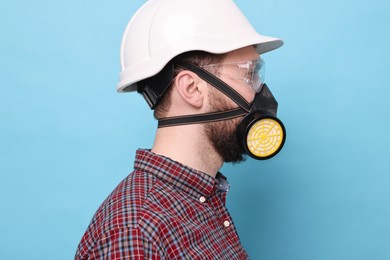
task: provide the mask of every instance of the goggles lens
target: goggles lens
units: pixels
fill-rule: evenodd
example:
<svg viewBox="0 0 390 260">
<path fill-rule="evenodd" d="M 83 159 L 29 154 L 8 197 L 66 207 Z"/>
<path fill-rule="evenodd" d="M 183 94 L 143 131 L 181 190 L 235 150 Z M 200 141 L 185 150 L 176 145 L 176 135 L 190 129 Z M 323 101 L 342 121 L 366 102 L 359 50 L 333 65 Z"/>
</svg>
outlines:
<svg viewBox="0 0 390 260">
<path fill-rule="evenodd" d="M 256 93 L 260 92 L 264 83 L 265 75 L 265 63 L 263 59 L 254 60 L 250 61 L 233 63 L 226 63 L 212 64 L 201 66 L 206 69 L 210 67 L 214 67 L 218 68 L 223 67 L 228 67 L 232 69 L 222 70 L 218 69 L 218 73 L 221 74 L 226 75 L 232 78 L 240 80 L 244 82 L 250 86 Z"/>
</svg>

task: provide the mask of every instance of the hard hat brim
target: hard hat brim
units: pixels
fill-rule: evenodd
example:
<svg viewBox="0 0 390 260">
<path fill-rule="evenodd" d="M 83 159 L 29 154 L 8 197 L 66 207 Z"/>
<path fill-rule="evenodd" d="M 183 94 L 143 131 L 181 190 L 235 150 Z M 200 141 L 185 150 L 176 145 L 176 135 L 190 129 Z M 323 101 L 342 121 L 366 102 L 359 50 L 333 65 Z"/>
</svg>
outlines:
<svg viewBox="0 0 390 260">
<path fill-rule="evenodd" d="M 232 35 L 230 39 L 215 39 L 214 44 L 210 46 L 210 38 L 204 40 L 209 43 L 203 47 L 202 44 L 203 40 L 198 38 L 195 42 L 193 39 L 184 39 L 180 42 L 176 42 L 174 47 L 170 46 L 170 50 L 161 50 L 151 59 L 143 61 L 139 61 L 136 68 L 129 67 L 120 73 L 120 81 L 117 85 L 117 91 L 121 93 L 126 92 L 132 92 L 137 90 L 137 86 L 136 83 L 141 80 L 155 75 L 163 69 L 166 64 L 166 59 L 170 60 L 176 56 L 185 52 L 187 52 L 191 45 L 194 46 L 193 50 L 203 51 L 215 54 L 224 54 L 248 46 L 255 46 L 256 50 L 259 54 L 259 55 L 276 49 L 282 46 L 283 42 L 281 39 L 258 34 L 254 34 L 253 37 L 245 39 L 237 35 Z"/>
</svg>

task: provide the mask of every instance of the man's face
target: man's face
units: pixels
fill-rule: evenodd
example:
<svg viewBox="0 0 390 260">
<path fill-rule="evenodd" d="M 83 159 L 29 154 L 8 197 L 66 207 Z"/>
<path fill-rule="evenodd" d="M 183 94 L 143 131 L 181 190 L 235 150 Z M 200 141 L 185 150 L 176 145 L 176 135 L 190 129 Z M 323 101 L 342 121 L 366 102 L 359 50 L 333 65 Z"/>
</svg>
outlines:
<svg viewBox="0 0 390 260">
<path fill-rule="evenodd" d="M 243 152 L 240 147 L 236 137 L 237 127 L 242 118 L 233 118 L 235 119 L 226 120 L 205 124 L 205 131 L 207 136 L 214 148 L 222 158 L 224 162 L 232 162 L 237 163 L 245 160 L 243 156 Z M 234 67 L 228 66 L 223 66 L 219 69 L 221 70 L 218 76 L 241 95 L 249 102 L 253 101 L 255 93 L 247 84 L 229 75 L 235 75 Z M 239 106 L 225 95 L 210 85 L 209 100 L 210 112 L 223 111 L 238 107 Z M 222 63 L 244 62 L 251 60 L 255 60 L 259 58 L 259 56 L 254 47 L 250 46 L 228 53 Z"/>
</svg>

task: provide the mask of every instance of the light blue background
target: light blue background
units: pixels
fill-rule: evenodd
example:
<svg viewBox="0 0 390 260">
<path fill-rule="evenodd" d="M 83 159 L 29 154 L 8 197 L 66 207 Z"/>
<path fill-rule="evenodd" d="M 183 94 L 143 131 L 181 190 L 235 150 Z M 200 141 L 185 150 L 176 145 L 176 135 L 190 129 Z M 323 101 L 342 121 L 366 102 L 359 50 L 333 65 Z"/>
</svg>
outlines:
<svg viewBox="0 0 390 260">
<path fill-rule="evenodd" d="M 225 165 L 222 170 L 229 178 L 231 185 L 227 203 L 245 247 L 253 259 L 285 260 L 390 259 L 390 141 L 389 134 L 390 30 L 389 5 L 387 0 L 331 0 L 327 1 L 297 0 L 248 1 L 238 0 L 238 4 L 260 33 L 284 38 L 285 46 L 264 56 L 267 63 L 267 82 L 279 102 L 279 116 L 285 123 L 288 135 L 285 147 L 276 158 L 263 162 L 251 160 L 239 165 Z M 139 0 L 86 1 L 41 1 L 2 0 L 0 9 L 0 259 L 72 259 L 78 243 L 96 209 L 117 183 L 131 171 L 136 147 L 151 147 L 156 126 L 151 112 L 140 96 L 133 94 L 116 94 L 115 89 L 119 71 L 119 50 L 122 33 L 130 17 L 143 2 Z"/>
</svg>

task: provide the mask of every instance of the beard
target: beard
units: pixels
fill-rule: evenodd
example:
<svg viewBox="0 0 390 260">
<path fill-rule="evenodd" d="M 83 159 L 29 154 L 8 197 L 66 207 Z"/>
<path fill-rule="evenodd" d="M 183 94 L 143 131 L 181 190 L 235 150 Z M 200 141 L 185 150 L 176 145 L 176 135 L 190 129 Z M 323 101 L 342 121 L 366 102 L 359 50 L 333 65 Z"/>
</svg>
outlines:
<svg viewBox="0 0 390 260">
<path fill-rule="evenodd" d="M 205 132 L 208 139 L 218 154 L 220 155 L 224 162 L 228 162 L 237 163 L 245 161 L 244 154 L 243 150 L 241 148 L 237 139 L 237 127 L 242 118 L 233 118 L 235 119 L 221 120 L 223 121 L 212 122 L 205 124 Z M 228 105 L 226 101 L 218 90 L 212 90 L 210 93 L 210 100 L 214 101 L 210 104 L 211 112 L 225 111 L 233 108 Z"/>
</svg>

